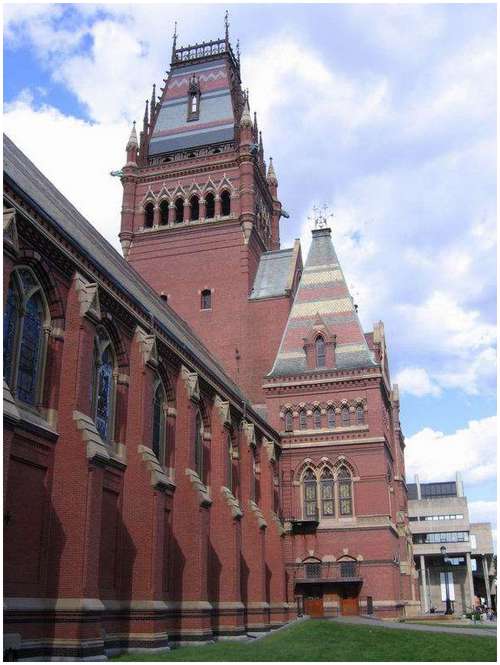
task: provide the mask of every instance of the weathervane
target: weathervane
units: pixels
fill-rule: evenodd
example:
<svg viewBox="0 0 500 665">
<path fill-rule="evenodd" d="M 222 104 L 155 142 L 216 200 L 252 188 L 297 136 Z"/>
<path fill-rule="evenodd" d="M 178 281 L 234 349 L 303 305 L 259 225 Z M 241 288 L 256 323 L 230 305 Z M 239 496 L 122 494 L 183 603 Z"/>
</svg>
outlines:
<svg viewBox="0 0 500 665">
<path fill-rule="evenodd" d="M 325 203 L 320 209 L 318 206 L 313 206 L 313 210 L 312 215 L 309 216 L 308 219 L 314 226 L 315 229 L 321 229 L 329 227 L 331 219 L 333 221 L 333 214 Z"/>
</svg>

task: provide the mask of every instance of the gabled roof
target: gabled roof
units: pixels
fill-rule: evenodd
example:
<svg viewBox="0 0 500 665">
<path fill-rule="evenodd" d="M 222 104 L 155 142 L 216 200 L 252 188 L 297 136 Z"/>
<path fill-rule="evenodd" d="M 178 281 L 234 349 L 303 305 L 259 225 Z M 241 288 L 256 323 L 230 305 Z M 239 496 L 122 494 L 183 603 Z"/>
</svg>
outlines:
<svg viewBox="0 0 500 665">
<path fill-rule="evenodd" d="M 318 315 L 336 337 L 335 357 L 336 361 L 336 369 L 348 369 L 372 367 L 376 365 L 372 353 L 369 349 L 340 265 L 331 240 L 331 229 L 325 228 L 312 231 L 312 243 L 294 302 L 273 368 L 268 376 L 294 375 L 308 372 L 304 347 L 304 338 L 308 337 Z"/>
<path fill-rule="evenodd" d="M 252 300 L 276 296 L 285 295 L 288 284 L 291 263 L 294 258 L 294 247 L 288 249 L 265 252 L 261 256 L 250 299 Z"/>
</svg>

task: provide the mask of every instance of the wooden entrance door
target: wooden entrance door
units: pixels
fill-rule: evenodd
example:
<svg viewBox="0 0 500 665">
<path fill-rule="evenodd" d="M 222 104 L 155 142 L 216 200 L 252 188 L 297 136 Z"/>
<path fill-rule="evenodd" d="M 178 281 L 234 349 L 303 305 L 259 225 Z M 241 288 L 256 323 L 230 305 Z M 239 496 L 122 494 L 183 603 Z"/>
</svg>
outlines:
<svg viewBox="0 0 500 665">
<path fill-rule="evenodd" d="M 341 616 L 354 616 L 359 615 L 359 609 L 358 594 L 357 589 L 352 589 L 346 588 L 342 590 L 341 605 Z"/>
<path fill-rule="evenodd" d="M 324 617 L 323 599 L 323 595 L 321 587 L 313 587 L 306 590 L 304 597 L 304 613 L 312 617 Z"/>
</svg>

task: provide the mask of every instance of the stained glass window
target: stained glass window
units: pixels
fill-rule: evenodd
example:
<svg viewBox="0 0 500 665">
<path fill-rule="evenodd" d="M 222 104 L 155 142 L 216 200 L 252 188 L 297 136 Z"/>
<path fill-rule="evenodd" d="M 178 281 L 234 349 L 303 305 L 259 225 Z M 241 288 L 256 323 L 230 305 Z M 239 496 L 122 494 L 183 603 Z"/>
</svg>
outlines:
<svg viewBox="0 0 500 665">
<path fill-rule="evenodd" d="M 194 451 L 194 455 L 195 469 L 199 477 L 203 480 L 203 424 L 201 415 L 199 411 L 197 411 L 195 425 Z"/>
<path fill-rule="evenodd" d="M 352 481 L 350 473 L 345 467 L 341 467 L 337 474 L 339 493 L 339 497 L 340 515 L 352 515 Z"/>
<path fill-rule="evenodd" d="M 4 315 L 4 377 L 17 398 L 26 403 L 35 406 L 39 399 L 40 374 L 43 366 L 42 362 L 45 349 L 45 343 L 43 330 L 45 321 L 48 316 L 42 295 L 41 287 L 33 272 L 27 267 L 14 270 L 9 288 Z"/>
<path fill-rule="evenodd" d="M 306 518 L 317 518 L 317 482 L 316 477 L 312 469 L 307 469 L 303 477 L 304 499 L 304 513 Z"/>
<path fill-rule="evenodd" d="M 162 383 L 158 380 L 154 393 L 153 400 L 153 421 L 152 444 L 152 449 L 159 461 L 163 464 L 165 459 L 165 434 L 166 430 L 165 423 L 166 394 Z"/>
<path fill-rule="evenodd" d="M 335 409 L 332 407 L 327 410 L 327 414 L 328 428 L 332 429 L 335 428 Z"/>
<path fill-rule="evenodd" d="M 233 451 L 232 438 L 230 433 L 228 433 L 227 438 L 227 476 L 226 483 L 228 488 L 233 492 Z"/>
<path fill-rule="evenodd" d="M 334 514 L 334 481 L 332 472 L 329 468 L 325 468 L 321 476 L 321 480 L 320 484 L 321 488 L 321 499 L 322 513 L 323 517 L 332 517 Z"/>
<path fill-rule="evenodd" d="M 289 432 L 293 430 L 293 420 L 292 413 L 288 410 L 285 414 L 285 431 Z"/>
<path fill-rule="evenodd" d="M 114 356 L 110 339 L 104 329 L 98 328 L 95 344 L 94 390 L 93 401 L 94 407 L 96 428 L 104 441 L 111 442 L 113 438 L 114 392 Z"/>
</svg>

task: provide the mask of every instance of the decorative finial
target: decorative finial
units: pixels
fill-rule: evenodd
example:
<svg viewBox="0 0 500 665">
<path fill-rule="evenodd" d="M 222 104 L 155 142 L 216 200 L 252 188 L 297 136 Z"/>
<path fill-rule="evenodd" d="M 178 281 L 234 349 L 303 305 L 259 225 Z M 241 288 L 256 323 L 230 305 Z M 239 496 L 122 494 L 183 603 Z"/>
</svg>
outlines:
<svg viewBox="0 0 500 665">
<path fill-rule="evenodd" d="M 177 21 L 175 21 L 174 24 L 173 44 L 172 47 L 172 62 L 176 61 L 175 60 L 175 55 L 177 39 Z"/>
<path fill-rule="evenodd" d="M 128 150 L 129 148 L 133 146 L 137 147 L 138 143 L 136 129 L 136 122 L 134 119 L 133 124 L 133 126 L 131 132 L 127 145 L 126 149 Z"/>
<path fill-rule="evenodd" d="M 150 106 L 150 120 L 152 123 L 156 107 L 156 85 L 157 84 L 153 83 L 152 94 Z"/>
<path fill-rule="evenodd" d="M 240 121 L 240 126 L 243 127 L 252 127 L 252 123 L 249 108 L 248 102 L 248 98 L 245 98 L 243 110 Z"/>
<path fill-rule="evenodd" d="M 329 207 L 325 204 L 320 208 L 314 205 L 313 210 L 313 214 L 308 217 L 308 221 L 309 221 L 313 224 L 315 229 L 320 229 L 329 228 L 330 222 L 333 218 L 333 213 L 329 211 Z"/>
<path fill-rule="evenodd" d="M 274 169 L 272 157 L 270 157 L 269 160 L 269 165 L 267 175 L 267 181 L 269 184 L 273 184 L 277 185 L 278 183 L 275 171 Z"/>
<path fill-rule="evenodd" d="M 236 51 L 238 66 L 240 63 L 240 43 L 239 39 L 237 39 L 236 47 Z"/>
<path fill-rule="evenodd" d="M 226 8 L 225 15 L 225 20 L 224 18 L 225 26 L 225 37 L 226 43 L 229 43 L 229 13 L 227 9 Z"/>
</svg>

